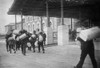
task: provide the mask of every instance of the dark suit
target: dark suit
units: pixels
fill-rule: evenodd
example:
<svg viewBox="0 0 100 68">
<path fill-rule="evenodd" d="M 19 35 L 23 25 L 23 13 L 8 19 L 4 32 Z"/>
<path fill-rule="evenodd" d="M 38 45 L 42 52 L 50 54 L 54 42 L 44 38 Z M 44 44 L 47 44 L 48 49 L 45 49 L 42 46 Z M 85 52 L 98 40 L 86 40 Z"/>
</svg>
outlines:
<svg viewBox="0 0 100 68">
<path fill-rule="evenodd" d="M 76 67 L 77 68 L 82 68 L 84 61 L 88 53 L 89 57 L 90 56 L 93 66 L 93 68 L 97 68 L 97 63 L 95 58 L 94 47 L 93 40 L 88 41 L 84 42 L 81 38 L 78 37 L 77 39 L 81 42 L 81 53 L 80 60 Z"/>
<path fill-rule="evenodd" d="M 38 35 L 34 34 L 36 37 L 33 38 L 32 36 L 30 41 L 32 48 L 33 46 L 33 52 L 35 52 L 35 43 L 37 39 L 37 36 Z"/>
<path fill-rule="evenodd" d="M 25 34 L 27 35 L 26 38 L 20 40 L 21 42 L 21 46 L 22 54 L 25 55 L 26 55 L 26 52 L 27 42 L 29 42 L 29 40 L 30 34 L 26 32 Z"/>
<path fill-rule="evenodd" d="M 9 50 L 8 39 L 10 37 L 12 37 L 12 33 L 8 34 L 7 33 L 5 37 L 6 41 L 6 47 L 8 53 Z"/>
<path fill-rule="evenodd" d="M 45 45 L 46 39 L 46 35 L 47 34 L 43 33 L 43 45 Z"/>
<path fill-rule="evenodd" d="M 41 41 L 39 41 L 39 34 L 38 37 L 38 49 L 40 53 L 40 47 L 42 47 L 42 50 L 44 54 L 45 52 L 44 45 L 43 44 L 43 40 Z M 40 34 L 43 38 L 43 34 L 41 33 Z"/>
</svg>

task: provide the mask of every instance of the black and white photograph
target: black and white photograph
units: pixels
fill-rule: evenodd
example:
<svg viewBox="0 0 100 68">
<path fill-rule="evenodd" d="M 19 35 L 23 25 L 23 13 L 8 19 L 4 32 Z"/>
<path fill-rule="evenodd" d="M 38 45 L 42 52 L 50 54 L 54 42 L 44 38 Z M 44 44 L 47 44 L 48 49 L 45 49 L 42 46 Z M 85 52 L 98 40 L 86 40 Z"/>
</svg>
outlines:
<svg viewBox="0 0 100 68">
<path fill-rule="evenodd" d="M 100 68 L 100 0 L 0 0 L 0 68 Z"/>
</svg>

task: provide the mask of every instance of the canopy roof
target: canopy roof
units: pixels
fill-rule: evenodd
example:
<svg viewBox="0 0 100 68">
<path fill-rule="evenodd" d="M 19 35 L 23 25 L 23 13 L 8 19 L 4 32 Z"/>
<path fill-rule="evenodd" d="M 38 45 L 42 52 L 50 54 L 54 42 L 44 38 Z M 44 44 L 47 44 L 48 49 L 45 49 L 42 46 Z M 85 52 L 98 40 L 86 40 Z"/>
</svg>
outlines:
<svg viewBox="0 0 100 68">
<path fill-rule="evenodd" d="M 15 14 L 20 14 L 22 13 L 23 15 L 27 15 L 42 16 L 46 16 L 46 2 L 48 2 L 48 6 L 49 10 L 48 8 L 49 12 L 49 16 L 54 17 L 61 17 L 61 0 L 14 0 L 14 1 L 10 9 L 9 8 L 8 14 L 12 15 Z M 98 8 L 97 6 L 99 6 L 100 1 L 98 0 L 63 0 L 64 12 L 64 17 L 69 17 L 80 18 L 78 17 L 87 18 L 92 16 L 90 15 L 91 13 L 94 15 L 96 15 L 93 13 L 96 12 L 95 13 L 99 12 L 97 9 Z M 92 10 L 95 10 L 94 12 L 92 13 L 91 11 Z M 96 10 L 94 9 L 96 8 L 94 7 L 97 7 Z"/>
</svg>

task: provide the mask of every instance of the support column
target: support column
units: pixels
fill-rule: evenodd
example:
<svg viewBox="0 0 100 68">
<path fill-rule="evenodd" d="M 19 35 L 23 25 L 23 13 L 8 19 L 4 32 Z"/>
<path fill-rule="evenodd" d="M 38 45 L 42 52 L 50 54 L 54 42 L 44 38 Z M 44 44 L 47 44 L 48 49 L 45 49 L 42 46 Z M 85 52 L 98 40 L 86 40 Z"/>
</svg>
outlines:
<svg viewBox="0 0 100 68">
<path fill-rule="evenodd" d="M 48 4 L 48 0 L 46 2 L 46 11 L 47 21 L 46 26 L 49 27 L 50 18 L 49 17 L 49 11 Z"/>
<path fill-rule="evenodd" d="M 23 16 L 21 11 L 21 30 L 23 30 Z"/>
<path fill-rule="evenodd" d="M 44 31 L 46 34 L 46 44 L 53 44 L 53 32 L 52 28 L 51 28 L 49 23 L 50 23 L 49 11 L 48 6 L 48 0 L 46 2 L 46 13 L 47 17 L 46 28 L 45 27 Z"/>
<path fill-rule="evenodd" d="M 39 18 L 41 18 L 40 27 L 41 31 L 43 31 L 43 27 L 42 20 L 42 16 Z"/>
<path fill-rule="evenodd" d="M 69 31 L 68 33 L 69 29 L 68 31 L 68 25 L 64 25 L 64 18 L 63 14 L 64 16 L 63 5 L 63 0 L 61 0 L 61 24 L 62 25 L 58 26 L 58 45 L 64 45 L 68 44 L 69 40 Z"/>
<path fill-rule="evenodd" d="M 63 14 L 64 16 L 63 5 L 63 0 L 61 0 L 61 25 L 64 25 L 64 17 Z"/>
<path fill-rule="evenodd" d="M 17 18 L 15 13 L 15 29 L 17 29 Z"/>
<path fill-rule="evenodd" d="M 72 21 L 72 17 L 71 20 L 71 31 L 72 29 L 72 24 L 73 26 Z"/>
<path fill-rule="evenodd" d="M 58 45 L 62 45 L 60 46 L 65 45 L 67 45 L 69 41 L 69 32 L 68 28 L 69 30 L 68 25 L 61 25 L 59 26 L 58 27 Z"/>
</svg>

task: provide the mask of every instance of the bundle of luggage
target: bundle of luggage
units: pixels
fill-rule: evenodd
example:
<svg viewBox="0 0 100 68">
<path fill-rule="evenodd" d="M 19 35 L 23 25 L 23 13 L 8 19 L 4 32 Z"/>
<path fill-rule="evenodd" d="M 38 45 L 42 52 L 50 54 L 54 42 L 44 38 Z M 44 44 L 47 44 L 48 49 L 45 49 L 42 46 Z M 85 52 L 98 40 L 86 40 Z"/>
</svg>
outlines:
<svg viewBox="0 0 100 68">
<path fill-rule="evenodd" d="M 41 32 L 38 34 L 32 34 L 28 32 L 25 30 L 19 30 L 21 31 L 17 30 L 12 30 L 14 31 L 6 35 L 8 36 L 6 38 L 8 43 L 11 43 L 9 44 L 8 45 L 11 53 L 12 48 L 14 51 L 15 52 L 21 48 L 22 54 L 25 55 L 26 55 L 26 47 L 30 48 L 33 47 L 33 51 L 36 51 L 34 50 L 36 45 L 37 46 L 38 46 L 40 42 L 41 46 L 44 44 L 41 44 L 43 41 L 44 40 L 42 32 Z M 8 39 L 7 40 L 7 38 L 8 38 Z"/>
<path fill-rule="evenodd" d="M 11 49 L 15 48 L 16 47 L 18 46 L 15 46 L 16 44 L 16 42 L 20 42 L 26 38 L 27 38 L 27 35 L 25 30 L 20 30 L 22 31 L 16 30 L 12 30 L 14 31 L 8 31 L 6 35 L 6 39 L 8 43 L 7 45 L 9 48 L 11 53 Z M 12 45 L 12 43 L 13 43 L 13 44 Z"/>
<path fill-rule="evenodd" d="M 27 36 L 25 33 L 19 36 L 20 41 L 21 40 L 25 39 Z"/>
<path fill-rule="evenodd" d="M 19 30 L 15 30 L 14 29 L 13 34 L 18 35 L 20 31 Z"/>
<path fill-rule="evenodd" d="M 82 30 L 79 35 L 79 36 L 83 41 L 94 40 L 92 39 L 99 38 L 100 36 L 100 28 L 98 27 L 94 27 L 84 30 Z"/>
</svg>

